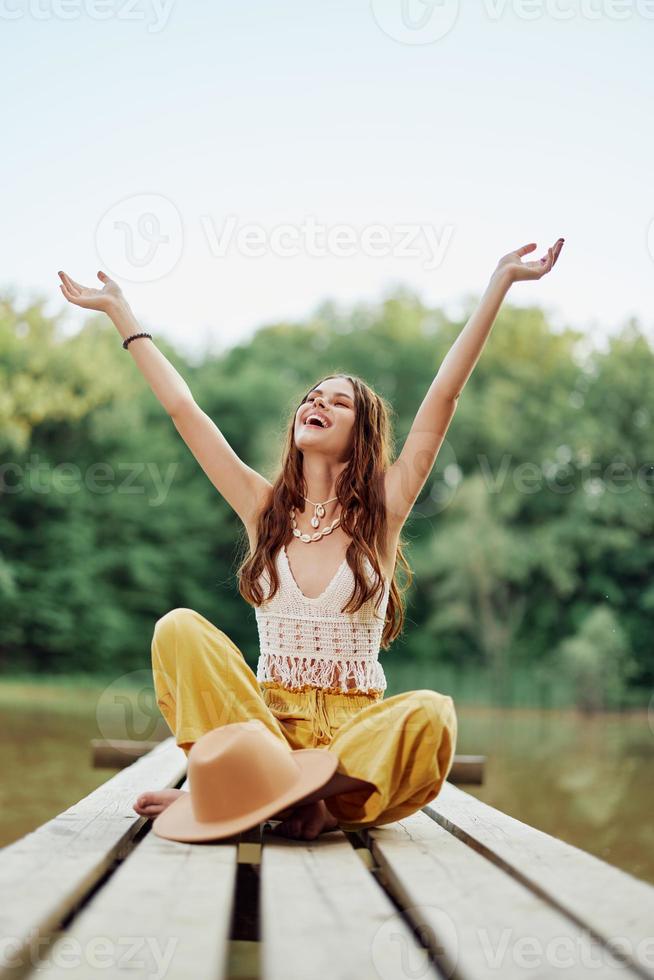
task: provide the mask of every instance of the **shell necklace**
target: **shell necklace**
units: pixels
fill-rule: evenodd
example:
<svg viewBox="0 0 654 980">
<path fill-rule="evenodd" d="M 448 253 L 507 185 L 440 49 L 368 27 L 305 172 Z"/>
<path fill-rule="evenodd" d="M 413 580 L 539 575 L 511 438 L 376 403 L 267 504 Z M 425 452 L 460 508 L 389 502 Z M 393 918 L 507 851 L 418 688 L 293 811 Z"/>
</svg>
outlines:
<svg viewBox="0 0 654 980">
<path fill-rule="evenodd" d="M 311 534 L 307 533 L 302 533 L 297 526 L 297 522 L 295 518 L 295 508 L 293 505 L 290 510 L 291 524 L 294 536 L 303 542 L 308 543 L 319 540 L 323 536 L 332 532 L 340 523 L 340 516 L 334 519 L 331 524 Z M 325 511 L 324 504 L 328 503 L 339 498 L 335 497 L 320 503 L 315 503 L 309 500 L 309 498 L 302 497 L 314 507 L 314 514 L 310 522 L 314 528 L 320 528 L 320 518 L 325 517 Z"/>
</svg>

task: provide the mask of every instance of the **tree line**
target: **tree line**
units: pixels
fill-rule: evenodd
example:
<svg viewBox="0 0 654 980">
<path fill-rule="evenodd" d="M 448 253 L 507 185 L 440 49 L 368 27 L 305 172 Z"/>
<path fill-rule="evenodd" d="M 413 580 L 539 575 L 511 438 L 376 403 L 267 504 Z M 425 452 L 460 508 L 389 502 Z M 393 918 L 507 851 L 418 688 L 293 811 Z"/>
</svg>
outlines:
<svg viewBox="0 0 654 980">
<path fill-rule="evenodd" d="M 586 333 L 553 325 L 543 309 L 504 306 L 463 394 L 438 460 L 403 531 L 415 579 L 408 594 L 405 632 L 382 657 L 388 674 L 395 660 L 489 670 L 501 688 L 513 670 L 566 675 L 583 705 L 620 704 L 626 696 L 647 702 L 654 678 L 651 635 L 654 618 L 654 351 L 643 327 L 632 319 L 616 328 L 604 346 L 591 343 Z M 41 298 L 22 306 L 8 293 L 0 297 L 0 668 L 3 672 L 127 674 L 147 665 L 154 621 L 175 605 L 195 608 L 230 635 L 254 667 L 258 641 L 253 610 L 239 597 L 234 574 L 246 538 L 240 521 L 207 480 L 103 316 L 92 315 L 74 336 L 65 334 L 63 314 L 47 315 Z M 264 325 L 247 341 L 191 362 L 167 342 L 154 337 L 241 458 L 273 480 L 286 421 L 308 383 L 336 370 L 359 374 L 392 404 L 397 452 L 440 362 L 473 308 L 454 319 L 400 290 L 380 302 L 343 309 L 326 303 L 304 321 Z"/>
</svg>

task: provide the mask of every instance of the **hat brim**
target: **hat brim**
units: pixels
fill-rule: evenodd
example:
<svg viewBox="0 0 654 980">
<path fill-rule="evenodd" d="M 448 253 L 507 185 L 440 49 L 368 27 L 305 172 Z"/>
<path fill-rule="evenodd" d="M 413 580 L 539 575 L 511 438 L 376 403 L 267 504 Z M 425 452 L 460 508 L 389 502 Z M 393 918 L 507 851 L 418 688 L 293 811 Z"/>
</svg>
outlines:
<svg viewBox="0 0 654 980">
<path fill-rule="evenodd" d="M 324 785 L 336 771 L 339 756 L 327 749 L 294 749 L 293 756 L 299 767 L 298 779 L 292 788 L 265 805 L 240 816 L 228 820 L 198 821 L 193 813 L 191 792 L 186 792 L 169 805 L 154 821 L 152 827 L 153 832 L 162 838 L 184 842 L 197 842 L 221 839 L 251 828 Z"/>
</svg>

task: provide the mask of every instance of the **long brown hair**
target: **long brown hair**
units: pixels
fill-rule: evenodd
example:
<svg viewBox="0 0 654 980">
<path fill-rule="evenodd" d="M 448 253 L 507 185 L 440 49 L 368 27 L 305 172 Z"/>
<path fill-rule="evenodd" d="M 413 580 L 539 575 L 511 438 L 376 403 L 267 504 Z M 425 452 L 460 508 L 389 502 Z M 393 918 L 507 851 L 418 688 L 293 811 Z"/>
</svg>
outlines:
<svg viewBox="0 0 654 980">
<path fill-rule="evenodd" d="M 392 441 L 389 407 L 383 397 L 377 394 L 359 377 L 337 372 L 327 378 L 346 378 L 353 386 L 355 397 L 355 416 L 352 453 L 348 462 L 337 478 L 335 491 L 342 508 L 340 525 L 351 540 L 345 556 L 355 578 L 353 593 L 341 612 L 353 613 L 378 592 L 375 614 L 383 597 L 384 585 L 381 564 L 387 533 L 384 476 L 391 463 Z M 268 599 L 277 592 L 280 585 L 273 556 L 291 539 L 289 514 L 291 506 L 303 513 L 307 488 L 303 473 L 303 454 L 295 445 L 294 430 L 298 404 L 288 420 L 280 470 L 274 482 L 267 507 L 262 508 L 257 520 L 255 552 L 243 541 L 248 554 L 238 569 L 239 592 L 249 604 L 259 606 L 265 597 L 259 579 L 264 569 L 268 572 L 271 588 Z M 414 577 L 404 555 L 400 535 L 381 641 L 382 648 L 386 649 L 402 630 L 404 619 L 403 597 Z M 363 555 L 369 559 L 375 573 L 375 581 L 371 585 L 364 574 Z M 398 560 L 403 564 L 408 579 L 400 589 L 396 583 Z M 299 404 L 305 403 L 309 394 L 322 382 L 318 381 L 307 390 Z"/>
</svg>

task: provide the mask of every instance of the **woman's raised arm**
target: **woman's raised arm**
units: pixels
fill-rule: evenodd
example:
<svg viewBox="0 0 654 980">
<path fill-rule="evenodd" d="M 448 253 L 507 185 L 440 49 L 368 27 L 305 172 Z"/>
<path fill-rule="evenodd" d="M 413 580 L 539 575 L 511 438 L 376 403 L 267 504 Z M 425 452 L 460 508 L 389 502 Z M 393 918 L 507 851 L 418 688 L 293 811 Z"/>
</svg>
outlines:
<svg viewBox="0 0 654 980">
<path fill-rule="evenodd" d="M 170 416 L 175 426 L 207 476 L 248 528 L 252 525 L 271 488 L 269 481 L 242 461 L 234 451 L 213 421 L 197 404 L 186 382 L 150 338 L 138 338 L 130 343 L 127 349 L 160 403 Z M 60 271 L 60 288 L 67 301 L 84 308 L 105 312 L 111 319 L 123 339 L 142 331 L 118 284 L 103 272 L 97 272 L 103 288 L 85 287 Z"/>
<path fill-rule="evenodd" d="M 479 303 L 445 357 L 420 406 L 400 454 L 386 473 L 386 500 L 388 517 L 399 526 L 403 524 L 411 510 L 434 464 L 454 414 L 459 397 L 480 356 L 503 300 L 512 283 L 522 280 L 537 280 L 551 271 L 563 247 L 564 239 L 560 237 L 539 261 L 521 261 L 536 248 L 536 243 L 530 243 L 508 253 L 501 258 Z"/>
</svg>

